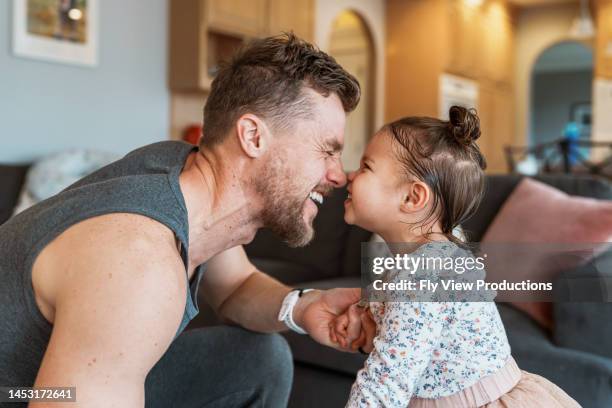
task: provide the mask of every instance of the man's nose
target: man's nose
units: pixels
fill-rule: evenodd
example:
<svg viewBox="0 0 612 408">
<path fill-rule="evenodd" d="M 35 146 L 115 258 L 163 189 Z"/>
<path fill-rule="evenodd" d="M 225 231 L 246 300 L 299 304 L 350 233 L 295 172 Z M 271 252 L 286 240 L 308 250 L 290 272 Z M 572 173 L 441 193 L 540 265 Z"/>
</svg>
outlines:
<svg viewBox="0 0 612 408">
<path fill-rule="evenodd" d="M 335 188 L 339 188 L 344 186 L 346 184 L 347 180 L 345 172 L 344 172 L 342 164 L 340 160 L 336 160 L 331 166 L 328 170 L 327 177 L 329 182 L 334 185 Z"/>
</svg>

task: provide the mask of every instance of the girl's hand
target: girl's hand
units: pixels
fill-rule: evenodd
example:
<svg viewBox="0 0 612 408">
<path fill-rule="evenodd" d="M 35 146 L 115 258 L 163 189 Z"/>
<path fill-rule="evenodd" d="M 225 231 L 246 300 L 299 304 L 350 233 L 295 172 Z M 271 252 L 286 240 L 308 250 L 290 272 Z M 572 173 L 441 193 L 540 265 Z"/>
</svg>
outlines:
<svg viewBox="0 0 612 408">
<path fill-rule="evenodd" d="M 295 322 L 309 333 L 312 338 L 322 344 L 342 351 L 355 352 L 355 350 L 349 346 L 362 336 L 361 319 L 354 314 L 357 310 L 348 311 L 361 299 L 361 288 L 338 288 L 336 289 L 310 291 L 300 298 L 294 309 L 293 317 Z M 353 316 L 347 323 L 344 330 L 346 337 L 344 343 L 348 347 L 343 347 L 331 338 L 330 328 L 335 319 L 345 314 Z"/>
<path fill-rule="evenodd" d="M 361 307 L 357 304 L 353 304 L 348 308 L 346 312 L 339 316 L 330 323 L 330 339 L 345 349 L 349 349 L 354 352 L 361 351 L 368 353 L 373 349 L 373 339 L 376 334 L 376 325 L 368 308 Z M 356 339 L 349 345 L 347 339 Z"/>
</svg>

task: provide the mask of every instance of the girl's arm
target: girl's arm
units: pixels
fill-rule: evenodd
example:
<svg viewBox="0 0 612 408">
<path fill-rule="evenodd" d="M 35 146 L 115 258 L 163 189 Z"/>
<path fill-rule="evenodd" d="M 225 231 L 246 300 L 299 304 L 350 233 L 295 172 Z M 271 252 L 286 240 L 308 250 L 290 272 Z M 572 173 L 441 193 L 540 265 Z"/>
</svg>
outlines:
<svg viewBox="0 0 612 408">
<path fill-rule="evenodd" d="M 432 356 L 438 345 L 451 303 L 445 302 L 389 302 L 384 304 L 384 310 L 378 311 L 384 315 L 373 343 L 374 347 L 362 369 L 358 372 L 356 380 L 352 387 L 347 407 L 406 407 L 431 360 Z"/>
</svg>

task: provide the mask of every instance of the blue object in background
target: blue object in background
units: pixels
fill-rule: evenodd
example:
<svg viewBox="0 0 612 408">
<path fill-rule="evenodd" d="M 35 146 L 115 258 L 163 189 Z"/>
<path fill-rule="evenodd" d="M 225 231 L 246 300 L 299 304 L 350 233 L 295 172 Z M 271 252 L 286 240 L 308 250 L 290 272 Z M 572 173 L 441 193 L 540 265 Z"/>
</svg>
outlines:
<svg viewBox="0 0 612 408">
<path fill-rule="evenodd" d="M 580 127 L 576 122 L 568 122 L 565 127 L 563 132 L 563 136 L 568 142 L 568 160 L 571 167 L 578 161 L 579 154 L 577 142 L 580 137 L 581 132 Z"/>
</svg>

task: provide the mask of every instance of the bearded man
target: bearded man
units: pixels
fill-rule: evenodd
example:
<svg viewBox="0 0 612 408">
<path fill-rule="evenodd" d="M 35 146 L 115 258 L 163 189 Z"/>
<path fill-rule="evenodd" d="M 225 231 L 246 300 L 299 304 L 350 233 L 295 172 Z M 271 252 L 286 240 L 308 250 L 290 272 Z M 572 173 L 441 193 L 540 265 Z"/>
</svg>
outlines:
<svg viewBox="0 0 612 408">
<path fill-rule="evenodd" d="M 290 350 L 280 335 L 271 333 L 289 329 L 308 334 L 322 344 L 339 348 L 329 338 L 329 323 L 359 300 L 360 289 L 293 290 L 256 269 L 248 260 L 241 245 L 250 242 L 258 229 L 266 226 L 294 247 L 306 245 L 313 237 L 312 222 L 324 197 L 347 181 L 340 160 L 346 114 L 354 109 L 360 97 L 359 83 L 329 56 L 292 35 L 256 40 L 241 51 L 215 78 L 204 109 L 204 136 L 198 148 L 181 142 L 166 141 L 140 148 L 0 226 L 0 277 L 0 386 L 76 386 L 76 402 L 49 405 L 55 407 L 132 407 L 145 406 L 215 407 L 248 406 L 282 407 L 287 404 L 293 372 Z M 233 325 L 182 331 L 197 312 L 197 289 L 220 317 Z M 351 340 L 364 337 L 357 319 L 349 329 Z"/>
</svg>

